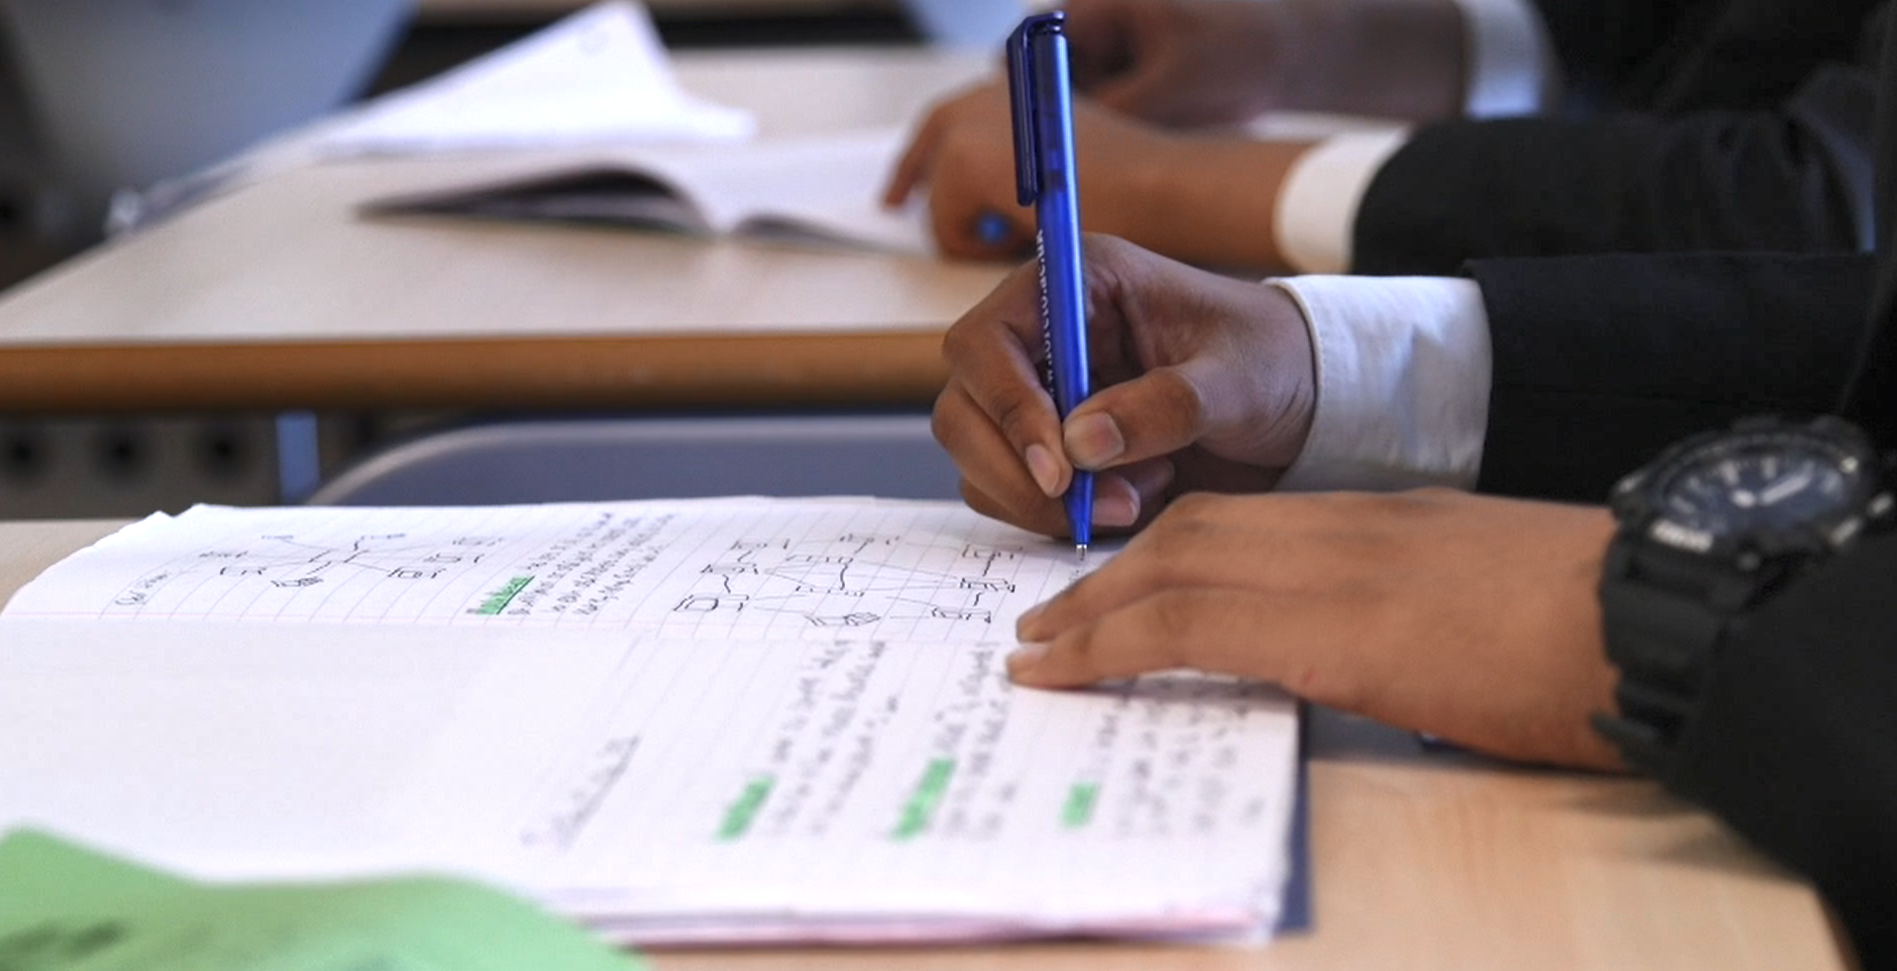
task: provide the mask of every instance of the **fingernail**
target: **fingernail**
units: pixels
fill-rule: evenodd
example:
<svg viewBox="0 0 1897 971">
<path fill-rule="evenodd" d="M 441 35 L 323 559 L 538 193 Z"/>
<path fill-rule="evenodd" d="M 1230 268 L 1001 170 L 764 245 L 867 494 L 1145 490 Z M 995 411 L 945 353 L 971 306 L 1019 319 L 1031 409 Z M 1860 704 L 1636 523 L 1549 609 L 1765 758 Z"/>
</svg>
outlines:
<svg viewBox="0 0 1897 971">
<path fill-rule="evenodd" d="M 1069 423 L 1065 429 L 1063 443 L 1071 459 L 1081 468 L 1098 469 L 1122 455 L 1126 448 L 1125 438 L 1114 420 L 1108 415 L 1095 413 L 1083 416 Z"/>
<path fill-rule="evenodd" d="M 1045 603 L 1032 608 L 1023 613 L 1017 620 L 1015 633 L 1018 639 L 1025 643 L 1032 643 L 1042 639 L 1037 629 L 1046 610 Z"/>
<path fill-rule="evenodd" d="M 1048 645 L 1035 643 L 1024 645 L 1010 654 L 1005 661 L 1010 677 L 1017 678 L 1037 667 L 1045 658 L 1048 652 Z"/>
<path fill-rule="evenodd" d="M 1142 496 L 1158 495 L 1171 485 L 1176 475 L 1176 468 L 1171 461 L 1164 459 L 1141 465 L 1128 473 L 1128 480 L 1135 492 Z"/>
<path fill-rule="evenodd" d="M 1136 522 L 1138 515 L 1137 505 L 1131 500 L 1122 496 L 1100 496 L 1095 499 L 1093 506 L 1093 520 L 1097 526 L 1123 527 L 1130 526 Z"/>
<path fill-rule="evenodd" d="M 1055 496 L 1059 492 L 1061 473 L 1060 463 L 1049 449 L 1039 444 L 1031 444 L 1025 451 L 1024 458 L 1029 470 L 1037 485 L 1046 496 Z"/>
</svg>

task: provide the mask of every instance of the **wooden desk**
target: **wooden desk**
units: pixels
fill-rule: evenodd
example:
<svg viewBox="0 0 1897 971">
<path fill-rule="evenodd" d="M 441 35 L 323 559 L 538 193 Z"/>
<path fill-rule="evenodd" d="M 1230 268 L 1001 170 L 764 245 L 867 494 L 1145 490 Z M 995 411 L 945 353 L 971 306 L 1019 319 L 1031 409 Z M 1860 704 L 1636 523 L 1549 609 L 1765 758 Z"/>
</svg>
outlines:
<svg viewBox="0 0 1897 971">
<path fill-rule="evenodd" d="M 1005 270 L 993 265 L 695 240 L 631 231 L 425 221 L 364 221 L 353 213 L 357 203 L 387 194 L 537 167 L 568 153 L 332 163 L 292 171 L 234 192 L 56 268 L 0 298 L 0 413 L 317 409 L 612 408 L 700 405 L 927 404 L 942 381 L 939 331 L 991 289 Z M 905 123 L 935 94 L 957 86 L 991 67 L 986 58 L 921 51 L 853 49 L 681 56 L 677 67 L 688 89 L 757 111 L 765 136 Z"/>
<path fill-rule="evenodd" d="M 1821 905 L 1809 889 L 1758 858 L 1711 818 L 1669 800 L 1644 781 L 1515 768 L 1465 756 L 1424 754 L 1408 735 L 1327 712 L 1313 712 L 1309 729 L 1314 929 L 1259 949 L 1075 944 L 945 949 L 667 952 L 655 956 L 659 971 L 928 971 L 976 968 L 992 971 L 1280 971 L 1383 968 L 1534 971 L 1655 969 L 1803 971 L 1846 967 Z M 112 522 L 0 523 L 0 600 L 54 560 L 114 529 Z"/>
</svg>

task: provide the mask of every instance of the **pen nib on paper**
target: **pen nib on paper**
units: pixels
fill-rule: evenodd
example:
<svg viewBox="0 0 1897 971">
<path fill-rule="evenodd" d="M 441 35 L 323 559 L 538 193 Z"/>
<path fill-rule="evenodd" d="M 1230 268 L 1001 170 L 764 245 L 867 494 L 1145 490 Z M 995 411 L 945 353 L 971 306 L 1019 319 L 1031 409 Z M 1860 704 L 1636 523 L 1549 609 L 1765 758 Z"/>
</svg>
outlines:
<svg viewBox="0 0 1897 971">
<path fill-rule="evenodd" d="M 1075 548 L 1077 562 L 1084 565 L 1086 561 L 1088 550 L 1088 544 L 1084 543 L 1076 543 Z"/>
</svg>

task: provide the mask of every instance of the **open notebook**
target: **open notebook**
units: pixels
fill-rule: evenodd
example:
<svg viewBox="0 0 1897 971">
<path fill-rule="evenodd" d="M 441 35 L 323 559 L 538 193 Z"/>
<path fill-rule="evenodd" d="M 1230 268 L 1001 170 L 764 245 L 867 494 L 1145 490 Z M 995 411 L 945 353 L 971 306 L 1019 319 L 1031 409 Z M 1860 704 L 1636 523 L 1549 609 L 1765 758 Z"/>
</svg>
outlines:
<svg viewBox="0 0 1897 971">
<path fill-rule="evenodd" d="M 1288 841 L 1296 796 L 1296 706 L 1267 685 L 1179 673 L 1070 693 L 1014 689 L 1002 673 L 1016 617 L 1078 576 L 1071 548 L 1002 526 L 949 503 L 745 499 L 445 509 L 200 509 L 138 523 L 57 565 L 14 597 L 0 623 L 0 828 L 27 822 L 200 877 L 256 879 L 436 868 L 488 878 L 524 892 L 616 939 L 644 942 L 955 940 L 1058 935 L 1255 937 L 1275 924 L 1291 859 Z"/>
<path fill-rule="evenodd" d="M 419 194 L 376 200 L 364 208 L 371 215 L 421 214 L 622 224 L 703 235 L 737 234 L 774 241 L 848 246 L 917 254 L 934 252 L 919 203 L 894 211 L 883 208 L 877 196 L 904 144 L 902 132 L 892 129 L 754 142 L 741 145 L 654 144 L 605 149 L 583 159 L 496 181 L 438 187 Z"/>
</svg>

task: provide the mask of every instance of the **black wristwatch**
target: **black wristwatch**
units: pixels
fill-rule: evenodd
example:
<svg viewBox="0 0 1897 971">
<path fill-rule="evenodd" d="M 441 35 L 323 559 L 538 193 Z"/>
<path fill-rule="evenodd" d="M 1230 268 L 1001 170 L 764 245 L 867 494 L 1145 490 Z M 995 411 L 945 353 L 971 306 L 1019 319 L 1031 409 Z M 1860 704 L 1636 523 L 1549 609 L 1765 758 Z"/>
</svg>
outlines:
<svg viewBox="0 0 1897 971">
<path fill-rule="evenodd" d="M 1862 534 L 1888 527 L 1893 517 L 1890 465 L 1860 428 L 1834 417 L 1805 421 L 1759 418 L 1682 441 L 1615 485 L 1610 502 L 1619 527 L 1608 551 L 1600 589 L 1607 653 L 1620 672 L 1616 713 L 1597 715 L 1593 722 L 1632 767 L 1668 780 L 1678 733 L 1697 708 L 1703 681 L 1731 624 L 1819 562 L 1849 547 Z"/>
</svg>

